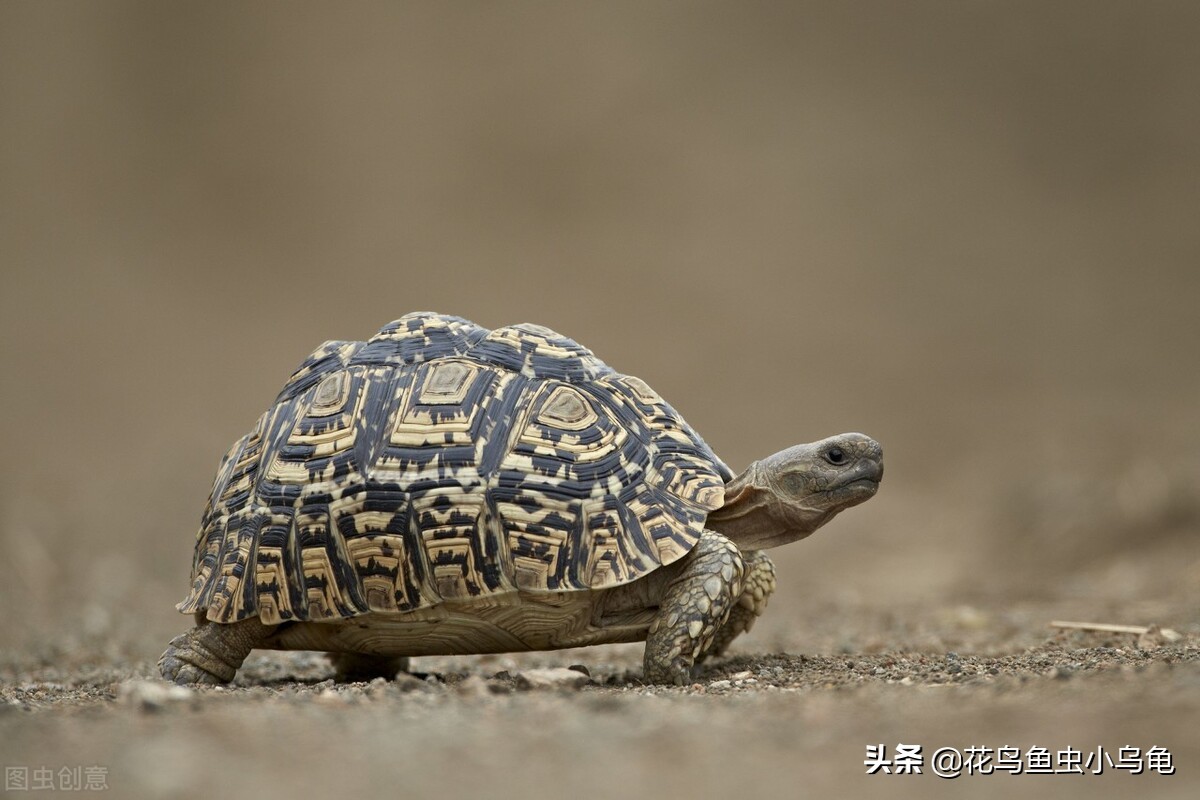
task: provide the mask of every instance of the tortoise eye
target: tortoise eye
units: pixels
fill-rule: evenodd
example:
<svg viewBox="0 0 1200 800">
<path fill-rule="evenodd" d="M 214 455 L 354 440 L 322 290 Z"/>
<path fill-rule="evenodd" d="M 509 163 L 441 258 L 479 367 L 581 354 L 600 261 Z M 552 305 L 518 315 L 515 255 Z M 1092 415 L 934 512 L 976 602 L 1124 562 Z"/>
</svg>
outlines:
<svg viewBox="0 0 1200 800">
<path fill-rule="evenodd" d="M 847 455 L 843 449 L 835 446 L 826 451 L 824 455 L 825 460 L 832 465 L 837 466 L 844 465 L 847 461 Z"/>
</svg>

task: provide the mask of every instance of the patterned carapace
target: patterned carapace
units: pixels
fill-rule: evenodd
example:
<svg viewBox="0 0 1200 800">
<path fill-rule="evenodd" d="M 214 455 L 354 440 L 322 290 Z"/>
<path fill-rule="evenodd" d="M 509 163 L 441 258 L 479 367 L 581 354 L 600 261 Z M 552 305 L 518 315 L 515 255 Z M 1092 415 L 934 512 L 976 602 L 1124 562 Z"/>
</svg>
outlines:
<svg viewBox="0 0 1200 800">
<path fill-rule="evenodd" d="M 420 312 L 402 317 L 365 342 L 328 342 L 316 350 L 291 377 L 273 405 L 223 459 L 198 533 L 191 592 L 178 608 L 224 623 L 257 616 L 267 623 L 345 618 L 369 612 L 402 613 L 453 599 L 504 603 L 516 593 L 549 593 L 600 589 L 628 583 L 687 554 L 698 541 L 708 511 L 720 507 L 730 471 L 681 417 L 640 379 L 618 374 L 577 343 L 541 326 L 523 324 L 488 330 L 460 318 Z"/>
</svg>

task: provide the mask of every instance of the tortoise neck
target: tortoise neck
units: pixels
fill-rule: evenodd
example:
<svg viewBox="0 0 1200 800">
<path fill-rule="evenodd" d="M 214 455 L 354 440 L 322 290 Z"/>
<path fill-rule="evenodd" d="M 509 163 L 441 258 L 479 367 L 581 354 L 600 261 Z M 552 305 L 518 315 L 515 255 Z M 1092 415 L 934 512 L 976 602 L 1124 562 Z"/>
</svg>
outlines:
<svg viewBox="0 0 1200 800">
<path fill-rule="evenodd" d="M 778 532 L 778 523 L 774 520 L 773 508 L 779 502 L 763 475 L 760 463 L 755 461 L 746 470 L 727 484 L 725 490 L 725 500 L 723 506 L 709 514 L 706 526 L 720 533 L 743 549 L 752 549 L 770 546 L 767 542 Z"/>
<path fill-rule="evenodd" d="M 769 548 L 789 543 L 808 536 L 833 514 L 788 501 L 776 485 L 769 458 L 766 463 L 759 461 L 754 462 L 742 473 L 726 484 L 724 506 L 708 515 L 706 527 L 719 532 L 743 550 Z"/>
</svg>

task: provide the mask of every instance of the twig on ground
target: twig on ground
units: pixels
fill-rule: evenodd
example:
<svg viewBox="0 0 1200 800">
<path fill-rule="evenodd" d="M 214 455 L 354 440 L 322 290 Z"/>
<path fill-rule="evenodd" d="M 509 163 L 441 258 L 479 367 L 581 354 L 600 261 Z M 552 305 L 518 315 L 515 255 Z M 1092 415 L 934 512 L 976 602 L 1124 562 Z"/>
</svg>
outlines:
<svg viewBox="0 0 1200 800">
<path fill-rule="evenodd" d="M 1049 623 L 1050 627 L 1102 632 L 1121 633 L 1142 636 L 1157 631 L 1165 640 L 1173 642 L 1183 637 L 1178 632 L 1168 628 L 1159 629 L 1156 625 L 1145 626 L 1055 620 Z"/>
</svg>

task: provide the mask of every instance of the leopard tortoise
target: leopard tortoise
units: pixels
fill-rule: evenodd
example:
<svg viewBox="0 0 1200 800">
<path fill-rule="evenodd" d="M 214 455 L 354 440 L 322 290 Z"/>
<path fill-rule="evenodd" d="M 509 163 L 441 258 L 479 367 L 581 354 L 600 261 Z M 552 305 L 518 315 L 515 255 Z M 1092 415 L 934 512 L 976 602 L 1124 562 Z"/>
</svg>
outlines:
<svg viewBox="0 0 1200 800">
<path fill-rule="evenodd" d="M 490 331 L 461 318 L 417 312 L 400 318 L 365 342 L 327 341 L 299 366 L 273 404 L 223 458 L 197 535 L 190 593 L 177 609 L 195 616 L 196 627 L 172 640 L 158 663 L 164 677 L 179 683 L 227 683 L 254 648 L 328 651 L 342 677 L 394 676 L 412 656 L 543 650 L 613 642 L 646 641 L 643 676 L 652 683 L 684 683 L 704 656 L 720 653 L 761 614 L 775 585 L 774 566 L 761 550 L 805 537 L 841 511 L 875 495 L 883 472 L 881 445 L 853 432 L 792 447 L 752 464 L 737 478 L 671 406 L 639 378 L 619 374 L 574 341 L 539 325 L 520 324 Z"/>
</svg>

